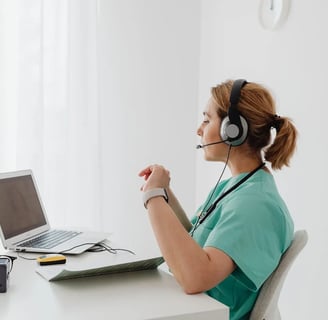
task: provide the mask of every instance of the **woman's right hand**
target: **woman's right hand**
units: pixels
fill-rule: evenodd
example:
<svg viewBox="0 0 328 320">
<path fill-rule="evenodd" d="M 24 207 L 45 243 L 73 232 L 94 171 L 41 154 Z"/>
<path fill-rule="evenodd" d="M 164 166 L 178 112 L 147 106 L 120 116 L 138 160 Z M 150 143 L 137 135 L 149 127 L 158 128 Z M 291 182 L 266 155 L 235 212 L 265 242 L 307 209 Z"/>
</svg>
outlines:
<svg viewBox="0 0 328 320">
<path fill-rule="evenodd" d="M 145 183 L 141 188 L 142 191 L 145 191 L 150 190 L 156 188 L 167 188 L 169 187 L 170 179 L 170 172 L 163 166 L 155 164 L 156 165 L 150 165 L 145 168 L 139 172 L 139 176 L 144 178 L 145 182 Z"/>
</svg>

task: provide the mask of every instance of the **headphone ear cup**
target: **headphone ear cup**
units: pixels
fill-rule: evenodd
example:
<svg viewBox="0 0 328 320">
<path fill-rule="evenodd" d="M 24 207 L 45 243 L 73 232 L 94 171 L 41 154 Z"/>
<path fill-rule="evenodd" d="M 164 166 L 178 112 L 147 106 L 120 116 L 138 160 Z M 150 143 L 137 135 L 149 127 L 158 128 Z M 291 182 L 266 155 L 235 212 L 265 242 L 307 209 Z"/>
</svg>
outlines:
<svg viewBox="0 0 328 320">
<path fill-rule="evenodd" d="M 226 117 L 221 121 L 220 134 L 220 135 L 223 141 L 224 140 L 227 145 L 236 146 L 238 146 L 242 144 L 246 140 L 248 132 L 248 126 L 247 122 L 244 117 L 240 116 L 241 125 L 241 129 L 235 124 L 231 123 L 228 117 Z"/>
<path fill-rule="evenodd" d="M 227 132 L 227 128 L 230 124 L 230 121 L 228 117 L 226 117 L 222 119 L 220 129 L 220 133 L 221 139 L 227 143 L 229 139 Z"/>
</svg>

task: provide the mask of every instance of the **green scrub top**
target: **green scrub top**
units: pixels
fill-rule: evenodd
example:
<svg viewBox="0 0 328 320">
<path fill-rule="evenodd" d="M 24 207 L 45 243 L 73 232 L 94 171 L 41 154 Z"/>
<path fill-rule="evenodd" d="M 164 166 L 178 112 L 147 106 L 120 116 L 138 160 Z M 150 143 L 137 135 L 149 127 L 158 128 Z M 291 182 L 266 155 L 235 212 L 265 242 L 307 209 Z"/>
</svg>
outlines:
<svg viewBox="0 0 328 320">
<path fill-rule="evenodd" d="M 248 318 L 259 292 L 260 287 L 277 266 L 282 255 L 289 246 L 293 238 L 294 228 L 293 222 L 286 206 L 277 189 L 273 176 L 263 170 L 259 170 L 245 182 L 221 200 L 217 205 L 214 211 L 194 230 L 193 237 L 198 244 L 203 247 L 214 247 L 223 251 L 230 256 L 237 266 L 233 273 L 212 289 L 208 290 L 207 294 L 228 306 L 230 310 L 230 320 L 243 320 Z M 203 212 L 207 210 L 203 206 L 209 207 L 218 196 L 230 188 L 247 174 L 241 174 L 221 182 L 216 188 L 209 203 L 205 202 L 198 212 Z M 191 220 L 194 225 L 198 216 L 195 215 Z"/>
</svg>

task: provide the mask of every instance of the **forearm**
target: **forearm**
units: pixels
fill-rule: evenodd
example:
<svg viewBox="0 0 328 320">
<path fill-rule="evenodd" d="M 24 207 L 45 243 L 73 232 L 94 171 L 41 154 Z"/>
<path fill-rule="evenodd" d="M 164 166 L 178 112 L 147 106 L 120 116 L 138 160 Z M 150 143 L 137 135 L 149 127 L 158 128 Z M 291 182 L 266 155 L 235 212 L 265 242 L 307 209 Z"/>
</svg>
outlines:
<svg viewBox="0 0 328 320">
<path fill-rule="evenodd" d="M 210 260 L 205 250 L 198 245 L 187 232 L 176 216 L 171 208 L 161 197 L 151 199 L 148 204 L 148 210 L 151 223 L 154 233 L 163 256 L 171 271 L 177 280 L 187 293 L 194 293 L 203 291 L 212 287 L 211 279 L 208 278 L 208 273 L 211 269 Z"/>
<path fill-rule="evenodd" d="M 188 232 L 191 230 L 192 226 L 192 225 L 188 217 L 173 192 L 170 188 L 167 188 L 168 197 L 169 201 L 168 202 L 170 206 L 178 218 L 181 223 Z"/>
</svg>

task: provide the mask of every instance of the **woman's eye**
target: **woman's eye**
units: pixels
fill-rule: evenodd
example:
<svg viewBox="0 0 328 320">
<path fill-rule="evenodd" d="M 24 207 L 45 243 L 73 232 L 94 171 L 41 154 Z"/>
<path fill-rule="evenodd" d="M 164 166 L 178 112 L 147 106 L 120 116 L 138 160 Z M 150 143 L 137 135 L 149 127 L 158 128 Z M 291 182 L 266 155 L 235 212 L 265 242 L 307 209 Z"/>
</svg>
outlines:
<svg viewBox="0 0 328 320">
<path fill-rule="evenodd" d="M 203 120 L 204 125 L 205 124 L 209 123 L 209 120 Z"/>
</svg>

